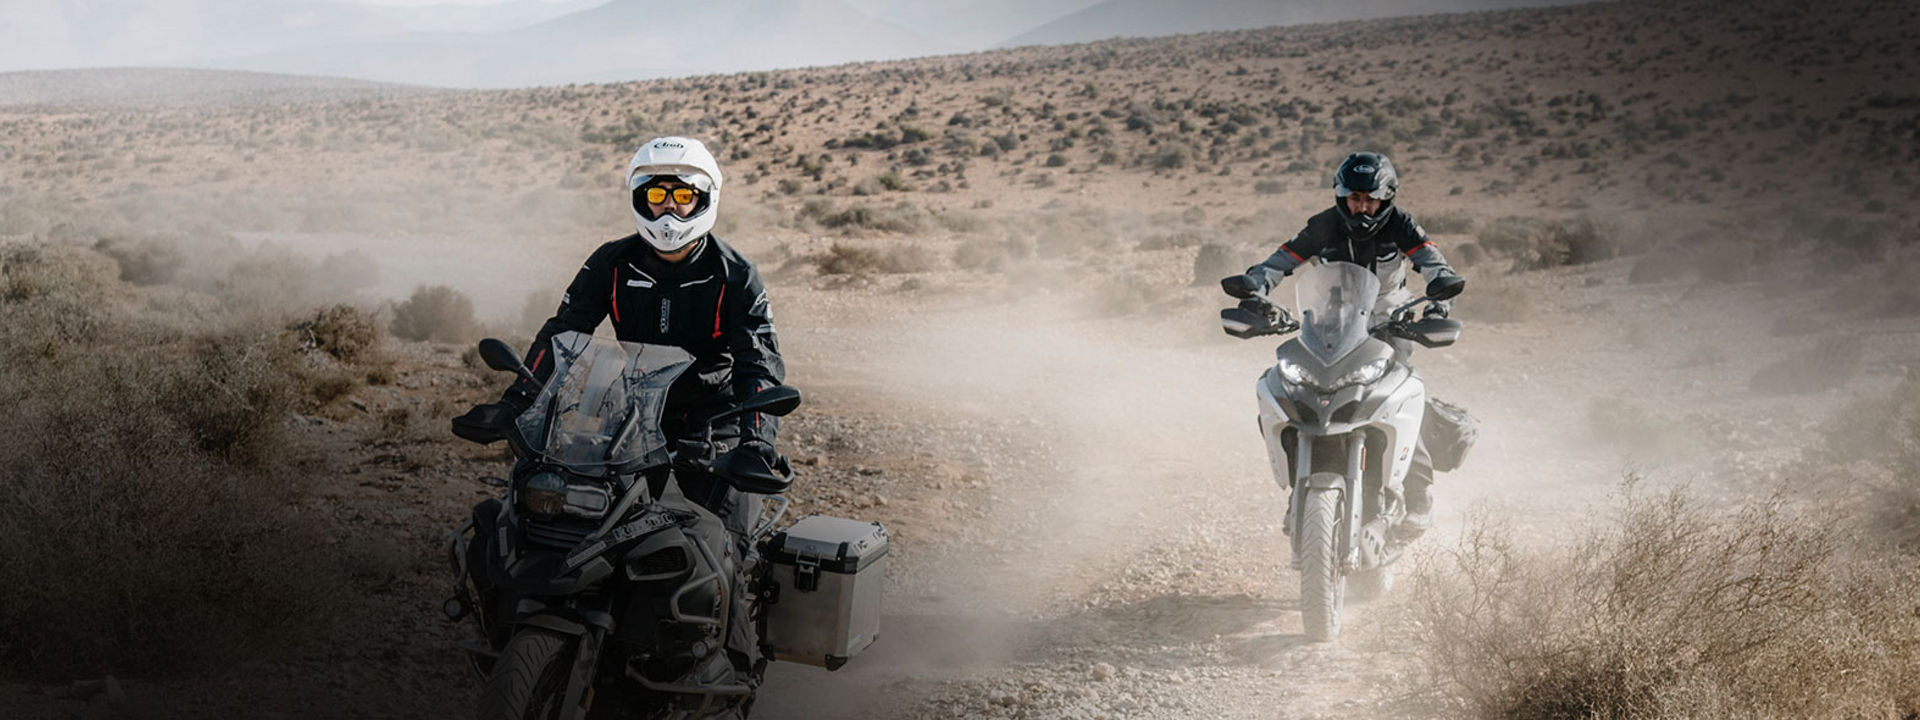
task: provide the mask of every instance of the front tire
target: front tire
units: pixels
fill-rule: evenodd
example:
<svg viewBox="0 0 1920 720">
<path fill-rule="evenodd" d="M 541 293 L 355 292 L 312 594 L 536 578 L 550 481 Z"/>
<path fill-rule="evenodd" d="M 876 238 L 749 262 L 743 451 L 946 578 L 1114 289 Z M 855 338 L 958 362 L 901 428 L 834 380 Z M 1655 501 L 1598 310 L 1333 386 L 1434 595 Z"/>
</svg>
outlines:
<svg viewBox="0 0 1920 720">
<path fill-rule="evenodd" d="M 1305 495 L 1299 539 L 1301 588 L 1300 601 L 1305 635 L 1313 642 L 1329 642 L 1337 638 L 1340 627 L 1340 613 L 1344 597 L 1345 579 L 1339 570 L 1336 551 L 1342 497 L 1336 490 L 1311 490 Z"/>
<path fill-rule="evenodd" d="M 571 644 L 570 639 L 546 630 L 525 628 L 511 638 L 505 650 L 494 664 L 479 703 L 477 717 L 481 720 L 530 720 L 557 719 L 563 715 L 567 682 L 573 654 L 567 651 Z"/>
</svg>

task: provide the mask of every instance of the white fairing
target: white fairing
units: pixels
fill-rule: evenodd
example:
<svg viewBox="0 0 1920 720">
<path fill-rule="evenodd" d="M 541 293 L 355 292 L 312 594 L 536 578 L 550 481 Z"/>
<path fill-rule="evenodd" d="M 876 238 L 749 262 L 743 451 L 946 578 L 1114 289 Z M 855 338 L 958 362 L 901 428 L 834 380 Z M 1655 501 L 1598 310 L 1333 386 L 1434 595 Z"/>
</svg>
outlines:
<svg viewBox="0 0 1920 720">
<path fill-rule="evenodd" d="M 1370 417 L 1356 419 L 1354 423 L 1331 424 L 1323 429 L 1302 426 L 1302 433 L 1325 434 L 1344 434 L 1369 426 L 1378 428 L 1390 444 L 1388 486 L 1399 488 L 1411 466 L 1425 411 L 1424 381 L 1411 369 L 1405 373 L 1388 373 L 1385 382 L 1399 382 Z M 1275 481 L 1283 487 L 1289 487 L 1310 473 L 1310 462 L 1301 462 L 1297 478 L 1287 478 L 1287 449 L 1282 443 L 1282 431 L 1288 424 L 1299 424 L 1287 416 L 1275 394 L 1278 384 L 1277 369 L 1270 369 L 1256 383 L 1260 423 Z"/>
<path fill-rule="evenodd" d="M 710 232 L 716 221 L 723 177 L 715 159 L 705 146 L 697 140 L 681 137 L 662 137 L 649 141 L 638 150 L 630 162 L 626 184 L 629 195 L 657 175 L 672 175 L 707 194 L 707 201 L 686 219 L 668 212 L 650 220 L 644 215 L 641 201 L 632 201 L 630 209 L 641 237 L 661 253 L 676 252 Z"/>
</svg>

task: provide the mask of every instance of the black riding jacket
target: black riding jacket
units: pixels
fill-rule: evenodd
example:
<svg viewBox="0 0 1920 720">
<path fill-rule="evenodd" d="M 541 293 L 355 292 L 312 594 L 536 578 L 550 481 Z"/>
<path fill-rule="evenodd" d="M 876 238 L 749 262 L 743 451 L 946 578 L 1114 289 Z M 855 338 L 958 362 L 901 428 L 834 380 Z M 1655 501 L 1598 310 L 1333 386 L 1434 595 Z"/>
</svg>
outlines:
<svg viewBox="0 0 1920 720">
<path fill-rule="evenodd" d="M 1396 206 L 1388 206 L 1381 228 L 1369 238 L 1354 239 L 1338 208 L 1330 208 L 1311 217 L 1304 228 L 1283 244 L 1263 262 L 1250 268 L 1246 273 L 1258 281 L 1263 289 L 1271 289 L 1285 276 L 1315 256 L 1327 260 L 1351 262 L 1369 268 L 1380 278 L 1382 297 L 1402 293 L 1405 283 L 1405 269 L 1409 263 L 1428 283 L 1437 277 L 1456 274 L 1426 233 L 1408 212 Z"/>
<path fill-rule="evenodd" d="M 708 234 L 693 255 L 678 263 L 664 262 L 638 234 L 604 244 L 589 257 L 568 288 L 555 315 L 538 331 L 525 363 L 543 383 L 551 375 L 550 338 L 566 330 L 592 334 L 604 319 L 610 318 L 619 341 L 676 346 L 694 355 L 694 362 L 669 391 L 665 411 L 669 422 L 707 415 L 723 409 L 760 390 L 783 383 L 784 368 L 764 286 L 756 267 L 718 237 Z M 750 412 L 742 417 L 739 429 L 742 440 L 757 439 L 771 443 L 777 425 L 773 417 Z M 510 390 L 531 397 L 539 388 L 523 379 Z"/>
</svg>

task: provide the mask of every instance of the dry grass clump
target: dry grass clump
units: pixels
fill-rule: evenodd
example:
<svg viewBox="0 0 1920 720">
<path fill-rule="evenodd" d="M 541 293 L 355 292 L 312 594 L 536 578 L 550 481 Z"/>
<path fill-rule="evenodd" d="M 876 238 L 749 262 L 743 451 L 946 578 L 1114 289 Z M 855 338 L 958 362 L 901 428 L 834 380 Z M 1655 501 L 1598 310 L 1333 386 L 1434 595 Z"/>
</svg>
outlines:
<svg viewBox="0 0 1920 720">
<path fill-rule="evenodd" d="M 472 301 L 464 294 L 449 286 L 418 286 L 408 299 L 395 305 L 390 329 L 395 336 L 403 339 L 420 341 L 425 340 L 449 343 L 461 343 L 473 339 L 478 332 Z"/>
<path fill-rule="evenodd" d="M 1420 566 L 1411 603 L 1430 680 L 1455 710 L 1468 717 L 1538 719 L 1752 717 L 1772 718 L 1907 717 L 1920 710 L 1920 573 L 1882 558 L 1848 554 L 1846 538 L 1827 519 L 1793 512 L 1777 497 L 1749 502 L 1732 512 L 1713 513 L 1683 490 L 1649 496 L 1629 486 L 1625 504 L 1613 525 L 1568 551 L 1538 548 L 1483 520 L 1470 527 L 1461 545 Z"/>
<path fill-rule="evenodd" d="M 1824 443 L 1810 459 L 1814 468 L 1809 475 L 1830 475 L 1832 484 L 1860 488 L 1859 511 L 1851 514 L 1861 524 L 1869 539 L 1880 541 L 1908 553 L 1920 553 L 1920 376 L 1910 374 L 1889 392 L 1866 396 L 1844 406 L 1826 423 Z"/>
<path fill-rule="evenodd" d="M 0 668 L 47 677 L 72 672 L 178 673 L 250 656 L 250 651 L 286 645 L 314 626 L 339 578 L 331 559 L 321 556 L 317 518 L 294 502 L 298 487 L 285 432 L 289 413 L 303 391 L 295 343 L 271 325 L 243 322 L 212 332 L 151 332 L 122 316 L 121 286 L 112 260 L 89 250 L 45 244 L 0 246 L 5 278 L 0 307 L 8 319 L 0 333 L 0 366 L 0 404 L 8 408 L 11 429 L 0 438 L 0 494 L 0 542 L 0 641 Z M 78 308 L 89 308 L 82 328 L 58 328 L 59 317 Z"/>
<path fill-rule="evenodd" d="M 351 363 L 371 358 L 376 350 L 379 337 L 379 326 L 373 314 L 347 304 L 337 304 L 322 309 L 310 319 L 297 324 L 293 328 L 300 336 L 303 343 L 322 351 L 340 361 Z"/>
<path fill-rule="evenodd" d="M 832 210 L 830 204 L 810 214 L 822 227 L 844 231 L 873 230 L 897 233 L 913 233 L 922 231 L 928 225 L 925 213 L 912 203 L 902 202 L 893 205 L 876 209 L 865 205 L 857 205 L 841 210 Z"/>
</svg>

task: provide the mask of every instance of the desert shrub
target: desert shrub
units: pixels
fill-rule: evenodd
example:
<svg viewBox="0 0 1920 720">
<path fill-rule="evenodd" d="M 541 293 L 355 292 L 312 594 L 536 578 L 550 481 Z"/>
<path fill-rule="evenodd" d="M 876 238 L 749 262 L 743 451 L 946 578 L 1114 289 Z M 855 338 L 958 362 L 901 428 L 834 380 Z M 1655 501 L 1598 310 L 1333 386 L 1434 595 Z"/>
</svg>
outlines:
<svg viewBox="0 0 1920 720">
<path fill-rule="evenodd" d="M 408 299 L 394 306 L 391 331 L 395 336 L 409 340 L 428 340 L 453 343 L 464 342 L 474 337 L 478 330 L 471 300 L 462 293 L 447 286 L 419 286 Z"/>
<path fill-rule="evenodd" d="M 249 467 L 262 468 L 271 464 L 285 437 L 285 418 L 297 402 L 302 386 L 299 382 L 297 348 L 292 339 L 274 330 L 241 326 L 188 339 L 191 350 L 178 362 L 157 368 L 150 381 L 166 395 L 163 405 L 179 415 L 181 429 L 203 452 Z M 174 370 L 171 374 L 161 373 L 161 368 Z"/>
<path fill-rule="evenodd" d="M 350 305 L 338 304 L 321 309 L 310 319 L 296 324 L 292 327 L 304 344 L 324 352 L 342 362 L 355 362 L 372 357 L 379 339 L 379 327 L 374 315 Z"/>
<path fill-rule="evenodd" d="M 120 280 L 136 285 L 155 285 L 173 282 L 185 259 L 175 242 L 168 238 L 150 237 L 135 238 L 115 237 L 102 239 L 95 243 L 94 249 L 113 259 L 119 267 Z"/>
<path fill-rule="evenodd" d="M 1483 519 L 1471 525 L 1459 545 L 1419 564 L 1409 606 L 1433 688 L 1463 714 L 1481 718 L 1904 717 L 1920 708 L 1920 572 L 1886 565 L 1886 558 L 1843 553 L 1846 538 L 1828 519 L 1793 511 L 1778 497 L 1751 501 L 1729 512 L 1712 512 L 1683 490 L 1651 495 L 1629 486 L 1616 521 L 1572 548 L 1543 548 Z"/>
<path fill-rule="evenodd" d="M 339 567 L 324 552 L 318 517 L 296 500 L 299 486 L 285 432 L 289 411 L 302 389 L 295 374 L 298 348 L 279 328 L 254 324 L 201 333 L 149 332 L 126 318 L 117 271 L 105 257 L 76 247 L 0 246 L 8 289 L 0 350 L 0 403 L 8 408 L 11 428 L 0 440 L 0 496 L 16 500 L 0 507 L 0 580 L 0 666 L 21 674 L 56 677 L 83 672 L 182 673 L 291 647 L 310 630 L 322 628 L 331 599 L 339 597 Z M 93 309 L 88 329 L 61 339 L 61 347 L 49 354 L 39 345 L 47 335 L 30 331 L 79 300 Z"/>
<path fill-rule="evenodd" d="M 1270 195 L 1283 193 L 1286 189 L 1286 183 L 1279 179 L 1269 178 L 1259 180 L 1254 183 L 1253 189 L 1256 194 Z"/>
<path fill-rule="evenodd" d="M 859 205 L 817 216 L 819 224 L 830 229 L 870 229 L 902 233 L 920 232 L 925 226 L 924 213 L 911 203 L 903 202 L 893 206 L 877 209 L 864 205 Z"/>
<path fill-rule="evenodd" d="M 1862 366 L 1861 353 L 1862 343 L 1859 337 L 1852 335 L 1841 335 L 1814 342 L 1811 346 L 1792 353 L 1761 368 L 1750 378 L 1749 389 L 1756 392 L 1771 394 L 1791 394 L 1826 391 L 1843 385 L 1857 375 Z"/>
<path fill-rule="evenodd" d="M 8 348 L 5 364 L 29 364 L 54 361 L 101 333 L 110 323 L 109 310 L 120 271 L 109 257 L 80 248 L 44 243 L 0 242 L 0 311 L 6 319 L 0 322 L 0 345 Z"/>
<path fill-rule="evenodd" d="M 1823 425 L 1823 441 L 1809 457 L 1807 474 L 1819 478 L 1823 486 L 1860 488 L 1858 512 L 1849 514 L 1859 522 L 1867 537 L 1910 553 L 1920 553 L 1920 376 L 1911 371 L 1889 391 L 1862 397 L 1841 406 Z"/>
<path fill-rule="evenodd" d="M 836 242 L 830 246 L 827 252 L 815 258 L 813 262 L 820 273 L 826 275 L 877 273 L 897 274 L 928 271 L 934 268 L 936 263 L 931 252 L 917 245 L 891 244 L 882 249 L 865 247 Z"/>
</svg>

